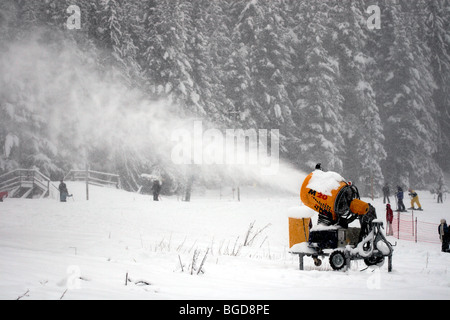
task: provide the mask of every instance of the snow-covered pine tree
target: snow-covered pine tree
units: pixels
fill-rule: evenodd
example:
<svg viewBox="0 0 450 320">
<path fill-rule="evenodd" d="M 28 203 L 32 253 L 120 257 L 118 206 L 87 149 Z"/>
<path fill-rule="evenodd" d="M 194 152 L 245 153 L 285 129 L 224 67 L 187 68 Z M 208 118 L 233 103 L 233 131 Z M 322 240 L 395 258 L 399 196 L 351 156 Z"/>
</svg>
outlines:
<svg viewBox="0 0 450 320">
<path fill-rule="evenodd" d="M 100 22 L 97 29 L 98 35 L 102 44 L 111 54 L 104 64 L 109 67 L 112 66 L 114 71 L 112 77 L 132 88 L 140 87 L 141 82 L 141 68 L 137 62 L 138 54 L 138 48 L 135 43 L 137 40 L 133 34 L 133 24 L 135 21 L 135 15 L 138 10 L 136 1 L 110 0 L 98 0 L 97 12 Z"/>
<path fill-rule="evenodd" d="M 232 33 L 232 47 L 229 58 L 224 67 L 226 73 L 225 84 L 227 92 L 227 96 L 231 99 L 234 109 L 228 110 L 229 118 L 237 127 L 254 128 L 258 126 L 258 120 L 253 117 L 255 112 L 258 112 L 259 106 L 255 100 L 253 71 L 252 68 L 255 64 L 252 53 L 256 45 L 256 41 L 259 25 L 263 19 L 263 10 L 260 3 L 239 0 L 231 3 L 228 9 L 230 14 L 230 29 Z M 268 117 L 264 117 L 265 123 Z"/>
<path fill-rule="evenodd" d="M 151 9 L 145 17 L 145 27 L 141 38 L 142 48 L 141 63 L 145 64 L 145 73 L 146 77 L 153 86 L 153 96 L 170 98 L 174 105 L 179 106 L 181 112 L 199 115 L 205 115 L 204 107 L 197 103 L 198 93 L 194 91 L 194 81 L 192 77 L 192 66 L 186 52 L 187 32 L 186 27 L 190 25 L 190 2 L 179 0 L 163 0 L 153 3 L 147 1 L 147 7 Z"/>
<path fill-rule="evenodd" d="M 139 49 L 138 56 L 138 62 L 141 67 L 143 75 L 151 89 L 155 87 L 154 76 L 150 64 L 152 57 L 150 49 L 152 48 L 152 38 L 149 34 L 149 31 L 153 28 L 154 18 L 156 7 L 156 0 L 142 0 L 139 7 L 141 11 L 139 15 L 139 20 L 140 20 L 138 32 L 138 45 Z M 151 90 L 153 94 L 155 90 Z"/>
<path fill-rule="evenodd" d="M 261 128 L 274 129 L 279 129 L 280 135 L 280 147 L 283 155 L 287 150 L 285 144 L 286 139 L 293 135 L 295 125 L 292 119 L 292 112 L 293 106 L 288 93 L 288 84 L 289 76 L 293 69 L 292 63 L 290 59 L 288 30 L 279 6 L 282 2 L 278 3 L 269 1 L 265 2 L 264 19 L 261 24 L 260 31 L 258 35 L 255 49 L 253 53 L 255 62 L 253 76 L 255 79 L 255 99 L 260 107 L 260 111 L 265 115 L 260 122 Z M 265 123 L 263 120 L 266 116 L 268 120 Z M 262 118 L 255 113 L 256 118 Z"/>
<path fill-rule="evenodd" d="M 386 136 L 389 137 L 385 145 L 387 156 L 384 167 L 384 175 L 396 183 L 408 187 L 419 188 L 436 179 L 442 174 L 433 157 L 437 150 L 437 113 L 432 97 L 436 85 L 430 71 L 427 46 L 418 38 L 418 26 L 416 17 L 412 13 L 410 3 L 403 1 L 396 2 L 384 1 L 383 27 L 385 29 L 378 45 L 377 63 L 383 67 L 378 71 L 376 87 L 377 91 L 377 102 L 380 108 Z"/>
<path fill-rule="evenodd" d="M 225 124 L 227 119 L 226 110 L 230 107 L 225 94 L 225 89 L 221 77 L 221 66 L 224 61 L 219 52 L 228 50 L 230 42 L 228 38 L 228 29 L 224 25 L 224 19 L 223 14 L 218 2 L 203 0 L 193 0 L 190 7 L 184 7 L 190 11 L 185 12 L 185 16 L 190 16 L 190 19 L 185 19 L 184 28 L 187 38 L 185 51 L 192 67 L 192 77 L 194 85 L 193 91 L 191 94 L 191 101 L 196 105 L 201 105 L 200 109 L 204 109 L 206 113 L 206 117 L 210 119 L 218 125 Z M 228 48 L 225 46 L 228 42 Z"/>
<path fill-rule="evenodd" d="M 342 127 L 343 119 L 343 111 L 342 106 L 343 98 L 339 90 L 339 67 L 337 58 L 331 55 L 326 48 L 331 38 L 332 30 L 330 26 L 330 7 L 328 2 L 306 1 L 294 2 L 293 12 L 296 17 L 297 25 L 293 30 L 296 36 L 296 40 L 293 44 L 294 51 L 297 56 L 294 60 L 297 66 L 295 82 L 291 84 L 293 90 L 294 108 L 293 115 L 299 131 L 298 138 L 301 142 L 297 163 L 306 170 L 313 168 L 316 163 L 321 162 L 329 170 L 342 172 L 343 166 L 342 156 L 345 151 L 345 144 Z"/>
<path fill-rule="evenodd" d="M 14 40 L 16 36 L 18 24 L 18 19 L 19 9 L 16 3 L 12 0 L 6 0 L 0 2 L 0 45 L 6 45 L 8 41 Z"/>
<path fill-rule="evenodd" d="M 236 1 L 231 5 L 230 10 L 233 20 L 233 50 L 225 66 L 228 75 L 226 79 L 227 92 L 233 103 L 235 109 L 230 110 L 230 119 L 235 118 L 241 127 L 250 128 L 278 129 L 280 133 L 280 148 L 282 153 L 286 151 L 286 137 L 294 135 L 294 123 L 292 119 L 292 106 L 287 87 L 287 78 L 292 68 L 288 48 L 287 30 L 278 5 L 269 1 Z"/>
<path fill-rule="evenodd" d="M 416 12 L 420 18 L 419 22 L 422 30 L 424 30 L 422 38 L 427 44 L 430 50 L 430 61 L 434 79 L 437 85 L 433 98 L 435 104 L 439 113 L 439 125 L 437 161 L 444 170 L 450 170 L 450 163 L 448 160 L 448 155 L 450 151 L 450 89 L 449 85 L 450 81 L 450 1 L 446 0 L 419 0 L 417 4 Z"/>
<path fill-rule="evenodd" d="M 2 129 L 0 133 L 0 147 L 2 152 L 0 156 L 1 170 L 5 171 L 20 167 L 25 168 L 37 168 L 47 175 L 60 170 L 56 164 L 57 149 L 55 144 L 50 137 L 51 133 L 48 126 L 47 104 L 51 102 L 51 90 L 43 91 L 42 85 L 46 85 L 40 80 L 46 78 L 48 72 L 41 63 L 48 58 L 38 50 L 29 50 L 29 42 L 36 41 L 48 41 L 48 33 L 42 32 L 38 35 L 34 35 L 17 43 L 5 45 L 3 53 L 0 57 L 0 108 Z M 26 48 L 29 52 L 22 52 Z"/>
<path fill-rule="evenodd" d="M 384 135 L 378 107 L 375 98 L 375 93 L 371 84 L 371 74 L 375 65 L 366 47 L 367 38 L 371 36 L 370 32 L 377 32 L 377 30 L 371 31 L 367 29 L 364 13 L 365 8 L 363 3 L 349 0 L 343 0 L 334 8 L 335 12 L 333 22 L 336 26 L 331 44 L 334 53 L 338 56 L 340 69 L 339 87 L 344 99 L 344 121 L 343 126 L 346 133 L 346 151 L 344 163 L 344 176 L 353 181 L 360 187 L 360 191 L 366 196 L 371 195 L 373 191 L 376 195 L 385 183 L 380 163 L 387 157 L 384 148 Z"/>
</svg>

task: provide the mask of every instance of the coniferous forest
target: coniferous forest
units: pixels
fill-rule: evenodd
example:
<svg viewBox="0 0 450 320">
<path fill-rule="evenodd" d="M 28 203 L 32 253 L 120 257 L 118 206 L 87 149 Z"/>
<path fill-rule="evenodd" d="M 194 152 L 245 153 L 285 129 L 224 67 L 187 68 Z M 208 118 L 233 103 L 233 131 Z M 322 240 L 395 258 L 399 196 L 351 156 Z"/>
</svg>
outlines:
<svg viewBox="0 0 450 320">
<path fill-rule="evenodd" d="M 450 169 L 450 1 L 442 0 L 83 0 L 1 0 L 0 6 L 0 174 L 16 168 L 36 168 L 56 180 L 73 168 L 83 168 L 87 162 L 95 170 L 119 173 L 125 189 L 138 190 L 142 173 L 165 175 L 167 193 L 186 183 L 194 169 L 182 170 L 162 156 L 167 153 L 170 130 L 182 126 L 185 119 L 202 119 L 216 128 L 248 128 L 278 129 L 280 134 L 280 157 L 297 168 L 309 172 L 319 161 L 326 170 L 336 171 L 361 186 L 373 183 L 378 191 L 386 183 L 416 188 L 432 188 Z M 74 11 L 67 10 L 72 4 L 80 9 L 80 28 L 67 27 Z M 377 5 L 380 14 L 378 27 L 368 28 L 374 13 L 367 8 Z"/>
</svg>

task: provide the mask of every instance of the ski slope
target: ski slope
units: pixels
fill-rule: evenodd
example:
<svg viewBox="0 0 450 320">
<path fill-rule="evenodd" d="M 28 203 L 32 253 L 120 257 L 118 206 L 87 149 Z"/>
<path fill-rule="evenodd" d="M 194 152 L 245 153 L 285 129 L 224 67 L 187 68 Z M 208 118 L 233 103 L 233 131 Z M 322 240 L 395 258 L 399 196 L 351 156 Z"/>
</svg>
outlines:
<svg viewBox="0 0 450 320">
<path fill-rule="evenodd" d="M 90 186 L 90 201 L 85 201 L 85 187 L 82 183 L 66 182 L 74 198 L 63 204 L 54 199 L 6 199 L 0 206 L 0 299 L 187 299 L 191 300 L 216 299 L 294 300 L 309 299 L 450 299 L 450 254 L 441 253 L 439 244 L 416 243 L 387 237 L 393 243 L 397 242 L 393 258 L 393 272 L 387 273 L 387 266 L 365 268 L 363 261 L 353 261 L 349 270 L 344 272 L 332 271 L 326 259 L 320 268 L 314 266 L 312 259 L 305 257 L 305 271 L 298 270 L 298 257 L 288 253 L 288 210 L 300 203 L 298 195 L 278 193 L 251 187 L 241 188 L 241 201 L 232 200 L 231 190 L 194 191 L 191 202 L 183 202 L 174 197 L 163 197 L 161 202 L 153 202 L 150 196 L 136 194 L 114 189 Z M 442 217 L 450 221 L 449 203 L 438 204 L 429 192 L 422 191 L 419 196 L 425 211 L 414 213 L 419 220 L 438 224 Z M 371 202 L 376 207 L 379 219 L 385 220 L 385 211 L 381 198 Z M 196 269 L 191 268 L 194 256 L 197 256 Z M 203 259 L 202 271 L 197 273 Z M 248 232 L 247 245 L 243 246 Z"/>
</svg>

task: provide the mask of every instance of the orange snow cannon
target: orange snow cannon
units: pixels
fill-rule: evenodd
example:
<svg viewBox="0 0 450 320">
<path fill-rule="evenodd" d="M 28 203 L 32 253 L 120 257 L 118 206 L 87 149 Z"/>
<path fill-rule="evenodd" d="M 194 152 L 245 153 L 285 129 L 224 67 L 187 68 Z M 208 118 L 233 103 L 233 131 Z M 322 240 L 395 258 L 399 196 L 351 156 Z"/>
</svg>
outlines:
<svg viewBox="0 0 450 320">
<path fill-rule="evenodd" d="M 369 210 L 369 204 L 359 200 L 359 194 L 358 189 L 349 182 L 347 182 L 338 174 L 334 172 L 324 172 L 320 170 L 315 170 L 306 177 L 302 185 L 300 192 L 300 198 L 302 203 L 319 213 L 319 218 L 318 223 L 326 225 L 340 225 L 346 228 L 349 223 L 359 216 L 367 214 Z"/>
<path fill-rule="evenodd" d="M 386 256 L 388 260 L 388 272 L 392 271 L 392 262 L 393 246 L 382 233 L 383 223 L 376 219 L 375 207 L 361 200 L 357 188 L 352 183 L 348 182 L 335 172 L 325 172 L 317 168 L 305 178 L 300 191 L 300 198 L 304 205 L 303 207 L 318 213 L 318 225 L 307 229 L 303 225 L 297 226 L 290 222 L 291 242 L 299 242 L 291 246 L 290 252 L 299 255 L 299 261 L 300 269 L 303 270 L 303 257 L 308 256 L 312 257 L 316 266 L 320 266 L 322 261 L 319 257 L 329 256 L 330 267 L 335 270 L 347 269 L 350 265 L 351 260 L 364 260 L 367 266 L 375 265 L 379 266 L 383 265 Z M 360 227 L 349 227 L 350 223 L 357 219 L 360 219 Z M 308 229 L 303 238 L 294 236 L 298 234 L 303 235 L 300 231 Z M 308 236 L 308 241 L 303 240 Z"/>
</svg>

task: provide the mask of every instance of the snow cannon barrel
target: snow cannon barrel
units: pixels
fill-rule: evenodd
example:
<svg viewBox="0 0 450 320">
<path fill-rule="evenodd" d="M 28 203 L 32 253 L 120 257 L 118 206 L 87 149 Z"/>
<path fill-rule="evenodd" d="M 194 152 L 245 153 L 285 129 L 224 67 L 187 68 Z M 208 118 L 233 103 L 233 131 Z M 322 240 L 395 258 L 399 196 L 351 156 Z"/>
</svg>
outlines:
<svg viewBox="0 0 450 320">
<path fill-rule="evenodd" d="M 369 204 L 365 202 L 358 199 L 353 199 L 350 204 L 350 210 L 351 212 L 360 216 L 361 215 L 366 215 L 369 211 Z"/>
<path fill-rule="evenodd" d="M 331 171 L 326 172 L 319 170 L 315 170 L 306 177 L 302 185 L 300 192 L 300 198 L 304 205 L 308 206 L 319 214 L 318 223 L 326 225 L 334 225 L 341 224 L 346 227 L 351 220 L 354 220 L 357 216 L 366 215 L 369 211 L 369 204 L 359 200 L 359 193 L 356 187 L 351 184 L 346 182 L 339 174 Z"/>
</svg>

